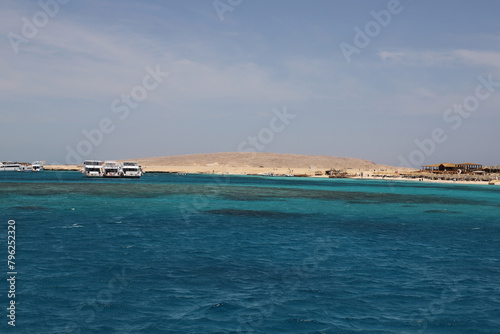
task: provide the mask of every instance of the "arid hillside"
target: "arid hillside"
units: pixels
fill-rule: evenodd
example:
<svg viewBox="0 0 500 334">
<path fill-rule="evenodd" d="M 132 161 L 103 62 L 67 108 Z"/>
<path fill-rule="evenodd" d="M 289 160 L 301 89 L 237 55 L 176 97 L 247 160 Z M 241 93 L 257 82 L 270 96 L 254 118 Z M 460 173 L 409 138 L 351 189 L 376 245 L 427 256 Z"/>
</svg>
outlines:
<svg viewBox="0 0 500 334">
<path fill-rule="evenodd" d="M 378 165 L 371 161 L 362 159 L 343 157 L 302 155 L 290 154 L 262 153 L 231 152 L 227 153 L 219 153 L 155 157 L 151 158 L 133 159 L 145 167 L 152 166 L 177 166 L 220 167 L 242 167 L 265 168 L 300 168 L 325 169 L 335 168 L 336 169 L 359 169 L 363 170 L 384 169 L 394 169 L 395 167 L 384 165 Z"/>
</svg>

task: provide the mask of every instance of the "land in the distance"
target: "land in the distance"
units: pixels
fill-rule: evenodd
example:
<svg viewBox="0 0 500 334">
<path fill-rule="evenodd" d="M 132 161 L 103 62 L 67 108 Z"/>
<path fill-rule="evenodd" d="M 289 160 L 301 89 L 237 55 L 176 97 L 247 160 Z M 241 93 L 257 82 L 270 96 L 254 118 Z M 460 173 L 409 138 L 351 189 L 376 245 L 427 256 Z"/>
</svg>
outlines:
<svg viewBox="0 0 500 334">
<path fill-rule="evenodd" d="M 287 154 L 269 153 L 235 152 L 222 153 L 198 154 L 118 160 L 119 161 L 137 161 L 146 172 L 194 173 L 234 174 L 245 175 L 269 173 L 284 175 L 298 175 L 317 176 L 321 172 L 324 177 L 325 172 L 332 169 L 345 171 L 350 174 L 358 174 L 369 175 L 375 172 L 382 172 L 393 173 L 397 171 L 408 171 L 409 169 L 374 163 L 368 160 L 344 157 Z M 58 166 L 52 165 L 45 169 L 56 169 L 79 170 L 81 166 L 70 165 Z"/>
<path fill-rule="evenodd" d="M 273 172 L 276 174 L 302 174 L 313 175 L 317 172 L 324 172 L 331 169 L 351 171 L 394 171 L 399 168 L 386 165 L 380 165 L 368 160 L 354 158 L 338 157 L 322 155 L 321 156 L 288 154 L 266 153 L 236 152 L 234 153 L 220 153 L 185 155 L 161 157 L 138 159 L 139 163 L 148 170 L 190 172 L 196 171 L 202 173 L 256 174 L 262 173 Z"/>
<path fill-rule="evenodd" d="M 191 174 L 218 174 L 241 175 L 263 175 L 267 174 L 318 177 L 328 177 L 326 171 L 334 170 L 346 172 L 350 177 L 379 179 L 386 178 L 404 180 L 409 180 L 421 179 L 428 182 L 448 182 L 468 184 L 487 184 L 498 180 L 498 176 L 478 176 L 456 175 L 441 176 L 428 173 L 417 173 L 417 170 L 386 165 L 363 159 L 344 157 L 327 156 L 268 153 L 230 152 L 224 153 L 197 154 L 116 160 L 120 162 L 127 161 L 138 161 L 145 172 L 153 172 Z M 83 165 L 45 165 L 46 170 L 81 170 Z"/>
</svg>

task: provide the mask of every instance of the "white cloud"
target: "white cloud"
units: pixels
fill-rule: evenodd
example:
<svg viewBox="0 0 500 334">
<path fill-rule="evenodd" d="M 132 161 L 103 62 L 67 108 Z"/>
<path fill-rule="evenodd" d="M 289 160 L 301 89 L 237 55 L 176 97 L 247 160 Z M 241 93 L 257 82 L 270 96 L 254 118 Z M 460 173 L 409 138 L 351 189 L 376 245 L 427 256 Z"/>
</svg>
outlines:
<svg viewBox="0 0 500 334">
<path fill-rule="evenodd" d="M 165 85 L 169 92 L 150 99 L 159 103 L 166 103 L 173 99 L 186 101 L 200 99 L 236 101 L 243 103 L 257 100 L 270 102 L 283 101 L 291 102 L 305 98 L 308 94 L 304 89 L 295 83 L 282 78 L 273 77 L 272 70 L 251 62 L 235 62 L 228 64 L 221 63 L 217 56 L 204 54 L 203 45 L 190 41 L 189 48 L 192 56 L 187 56 L 177 49 L 146 35 L 137 35 L 116 28 L 104 30 L 99 27 L 85 26 L 62 18 L 49 23 L 35 38 L 20 46 L 21 50 L 16 56 L 6 43 L 0 47 L 7 58 L 0 65 L 0 86 L 2 90 L 0 97 L 17 99 L 21 96 L 77 99 L 113 99 L 120 94 L 129 92 L 131 88 L 140 83 L 144 75 L 146 66 L 154 67 L 159 63 L 161 70 L 172 73 Z M 2 24 L 0 32 L 5 33 L 8 26 Z"/>
<path fill-rule="evenodd" d="M 485 51 L 465 50 L 455 50 L 451 53 L 462 61 L 474 65 L 479 65 L 490 66 L 495 68 L 500 69 L 500 52 Z"/>
<path fill-rule="evenodd" d="M 454 60 L 451 54 L 445 52 L 433 51 L 421 51 L 399 50 L 393 51 L 379 51 L 378 54 L 381 59 L 385 61 L 392 61 L 398 63 L 406 65 L 417 66 L 433 66 L 445 64 L 448 64 Z"/>
<path fill-rule="evenodd" d="M 392 61 L 394 62 L 412 66 L 423 66 L 427 67 L 436 66 L 449 66 L 464 65 L 464 64 L 472 66 L 489 66 L 500 69 L 500 52 L 459 49 L 442 51 L 425 50 L 427 51 L 401 50 L 379 50 L 378 55 L 383 61 Z"/>
</svg>

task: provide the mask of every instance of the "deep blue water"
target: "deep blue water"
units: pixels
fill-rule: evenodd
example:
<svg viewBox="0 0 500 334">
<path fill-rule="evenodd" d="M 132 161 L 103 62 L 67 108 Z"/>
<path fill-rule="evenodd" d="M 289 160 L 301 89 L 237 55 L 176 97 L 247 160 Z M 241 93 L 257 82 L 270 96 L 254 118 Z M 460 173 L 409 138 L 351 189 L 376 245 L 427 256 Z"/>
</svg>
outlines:
<svg viewBox="0 0 500 334">
<path fill-rule="evenodd" d="M 411 182 L 245 177 L 181 176 L 161 174 L 147 174 L 139 180 L 86 179 L 78 172 L 44 172 L 40 173 L 0 173 L 0 215 L 3 237 L 1 274 L 5 278 L 7 271 L 7 221 L 16 220 L 16 328 L 7 325 L 8 285 L 4 278 L 0 284 L 1 317 L 0 332 L 39 333 L 499 333 L 500 322 L 500 187 L 467 185 L 441 185 Z"/>
</svg>

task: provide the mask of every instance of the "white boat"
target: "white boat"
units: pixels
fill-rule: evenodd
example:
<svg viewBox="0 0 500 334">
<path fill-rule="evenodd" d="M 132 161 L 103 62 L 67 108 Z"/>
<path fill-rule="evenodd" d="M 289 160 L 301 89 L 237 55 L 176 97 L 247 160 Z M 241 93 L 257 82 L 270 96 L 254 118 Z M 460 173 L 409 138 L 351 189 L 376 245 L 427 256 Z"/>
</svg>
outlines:
<svg viewBox="0 0 500 334">
<path fill-rule="evenodd" d="M 123 162 L 122 165 L 122 176 L 126 178 L 140 178 L 144 173 L 142 170 L 140 165 L 136 162 Z"/>
<path fill-rule="evenodd" d="M 98 160 L 85 160 L 83 164 L 84 170 L 83 168 L 83 173 L 88 177 L 102 177 L 104 172 L 103 167 L 103 162 Z"/>
<path fill-rule="evenodd" d="M 32 163 L 31 167 L 31 171 L 36 172 L 42 171 L 44 170 L 43 165 L 44 164 L 40 161 L 36 161 Z"/>
<path fill-rule="evenodd" d="M 1 164 L 0 167 L 0 171 L 24 171 L 24 167 L 22 164 L 14 163 L 8 163 L 4 164 Z"/>
<path fill-rule="evenodd" d="M 105 177 L 114 178 L 118 178 L 122 176 L 122 168 L 120 164 L 115 161 L 105 161 L 104 163 L 103 172 L 103 176 Z"/>
</svg>

